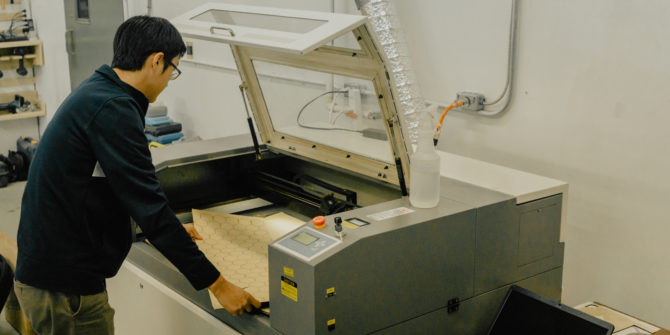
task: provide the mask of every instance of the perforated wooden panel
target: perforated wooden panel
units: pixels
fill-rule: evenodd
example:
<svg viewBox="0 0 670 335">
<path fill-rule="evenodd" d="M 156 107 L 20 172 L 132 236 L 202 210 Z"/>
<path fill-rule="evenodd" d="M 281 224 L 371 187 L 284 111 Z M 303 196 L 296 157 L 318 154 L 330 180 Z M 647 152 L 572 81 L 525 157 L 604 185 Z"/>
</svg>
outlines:
<svg viewBox="0 0 670 335">
<path fill-rule="evenodd" d="M 305 223 L 283 213 L 279 213 L 263 218 L 252 217 L 197 210 L 193 209 L 192 213 L 195 227 L 204 240 L 196 241 L 197 245 L 227 280 L 243 288 L 261 302 L 269 301 L 268 266 L 268 244 Z M 217 299 L 210 294 L 214 308 L 222 308 Z"/>
</svg>

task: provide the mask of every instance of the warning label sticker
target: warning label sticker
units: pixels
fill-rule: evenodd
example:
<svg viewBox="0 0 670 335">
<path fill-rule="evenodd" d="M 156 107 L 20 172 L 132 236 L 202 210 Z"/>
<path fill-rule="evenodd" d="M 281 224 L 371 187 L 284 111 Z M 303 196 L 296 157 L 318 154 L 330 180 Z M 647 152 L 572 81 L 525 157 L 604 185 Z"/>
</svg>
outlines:
<svg viewBox="0 0 670 335">
<path fill-rule="evenodd" d="M 298 294 L 297 283 L 291 280 L 284 276 L 282 276 L 281 279 L 281 293 L 287 297 L 297 302 L 298 300 Z"/>
<path fill-rule="evenodd" d="M 368 217 L 372 219 L 377 221 L 381 221 L 387 219 L 414 212 L 416 211 L 405 207 L 398 207 L 400 208 L 396 208 L 389 210 L 372 214 L 367 216 Z"/>
</svg>

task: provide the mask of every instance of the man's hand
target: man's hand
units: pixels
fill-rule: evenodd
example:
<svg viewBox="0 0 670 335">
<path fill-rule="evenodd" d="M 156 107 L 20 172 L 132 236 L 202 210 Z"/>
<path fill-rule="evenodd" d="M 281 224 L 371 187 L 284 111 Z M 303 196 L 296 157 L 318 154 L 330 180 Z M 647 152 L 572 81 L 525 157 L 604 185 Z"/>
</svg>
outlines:
<svg viewBox="0 0 670 335">
<path fill-rule="evenodd" d="M 183 226 L 184 228 L 192 239 L 194 241 L 199 240 L 203 240 L 203 239 L 199 234 L 195 228 L 193 223 L 189 223 L 187 224 L 183 224 Z"/>
<path fill-rule="evenodd" d="M 252 312 L 254 307 L 256 308 L 260 308 L 261 304 L 252 296 L 247 292 L 224 279 L 223 276 L 220 276 L 209 288 L 216 297 L 222 306 L 230 313 L 235 316 L 241 315 L 244 311 L 248 312 Z"/>
</svg>

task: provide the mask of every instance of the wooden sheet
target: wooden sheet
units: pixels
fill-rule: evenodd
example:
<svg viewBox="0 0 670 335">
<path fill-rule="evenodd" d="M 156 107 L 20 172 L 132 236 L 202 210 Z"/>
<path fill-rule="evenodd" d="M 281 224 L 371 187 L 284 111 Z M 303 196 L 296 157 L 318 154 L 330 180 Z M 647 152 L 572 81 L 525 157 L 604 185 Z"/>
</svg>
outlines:
<svg viewBox="0 0 670 335">
<path fill-rule="evenodd" d="M 576 309 L 595 317 L 613 324 L 615 328 L 614 333 L 631 327 L 636 326 L 649 332 L 654 333 L 660 330 L 660 329 L 641 320 L 632 317 L 595 302 L 589 302 L 575 307 Z"/>
<path fill-rule="evenodd" d="M 202 237 L 203 241 L 196 241 L 197 245 L 227 280 L 243 288 L 261 302 L 269 302 L 268 265 L 268 244 L 305 223 L 281 212 L 265 218 L 261 218 L 228 214 L 205 211 L 193 209 L 192 213 L 195 227 Z M 215 309 L 222 308 L 218 301 L 210 292 L 210 298 Z"/>
</svg>

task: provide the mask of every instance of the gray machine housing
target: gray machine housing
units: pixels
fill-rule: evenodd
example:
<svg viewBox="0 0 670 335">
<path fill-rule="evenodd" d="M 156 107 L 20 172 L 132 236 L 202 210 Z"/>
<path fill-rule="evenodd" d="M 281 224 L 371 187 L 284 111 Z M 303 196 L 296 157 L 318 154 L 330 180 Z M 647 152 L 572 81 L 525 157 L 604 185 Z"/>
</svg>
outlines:
<svg viewBox="0 0 670 335">
<path fill-rule="evenodd" d="M 223 202 L 234 205 L 254 197 L 273 199 L 269 191 L 256 190 L 244 181 L 244 171 L 264 162 L 273 170 L 309 171 L 313 174 L 362 192 L 359 196 L 365 207 L 326 216 L 326 228 L 317 231 L 338 240 L 333 223 L 334 217 L 362 219 L 370 223 L 357 229 L 344 228 L 343 240 L 327 251 L 308 261 L 277 246 L 278 242 L 295 233 L 290 233 L 269 245 L 270 317 L 258 314 L 234 317 L 225 311 L 213 309 L 206 290 L 195 291 L 181 273 L 153 247 L 141 242 L 133 244 L 128 260 L 201 308 L 241 333 L 264 334 L 350 334 L 373 333 L 393 334 L 426 333 L 484 334 L 494 318 L 510 284 L 516 284 L 555 300 L 560 300 L 564 246 L 559 240 L 562 193 L 518 205 L 513 196 L 447 178 L 441 178 L 441 198 L 438 207 L 430 209 L 413 209 L 406 197 L 401 197 L 399 189 L 341 171 L 281 154 L 273 154 L 263 146 L 262 153 L 273 157 L 257 162 L 249 136 L 237 136 L 164 148 L 153 153 L 160 180 L 173 208 L 188 223 L 190 208 L 203 208 Z M 254 211 L 282 210 L 308 221 L 314 213 L 292 203 L 275 204 L 256 209 L 240 206 L 238 214 L 253 215 Z M 368 215 L 402 207 L 415 211 L 377 222 Z M 281 293 L 282 276 L 297 284 L 297 302 Z M 293 269 L 293 277 L 287 277 L 284 268 Z M 308 222 L 301 229 L 312 226 Z"/>
<path fill-rule="evenodd" d="M 560 300 L 564 244 L 559 242 L 562 195 L 558 195 L 519 205 L 510 196 L 442 177 L 442 190 L 440 202 L 436 208 L 423 209 L 377 222 L 368 215 L 397 208 L 412 208 L 406 198 L 386 202 L 336 215 L 345 219 L 353 217 L 367 220 L 370 224 L 353 230 L 344 228 L 346 235 L 341 243 L 314 259 L 306 261 L 272 244 L 269 253 L 272 312 L 271 325 L 285 334 L 345 334 L 378 333 L 391 334 L 426 333 L 481 334 L 488 329 L 509 285 L 518 284 L 553 299 Z M 296 302 L 280 292 L 285 266 L 292 269 L 295 275 L 291 280 L 297 284 L 298 298 Z M 324 233 L 336 237 L 332 216 L 328 218 Z"/>
</svg>

